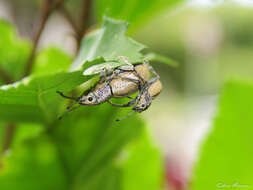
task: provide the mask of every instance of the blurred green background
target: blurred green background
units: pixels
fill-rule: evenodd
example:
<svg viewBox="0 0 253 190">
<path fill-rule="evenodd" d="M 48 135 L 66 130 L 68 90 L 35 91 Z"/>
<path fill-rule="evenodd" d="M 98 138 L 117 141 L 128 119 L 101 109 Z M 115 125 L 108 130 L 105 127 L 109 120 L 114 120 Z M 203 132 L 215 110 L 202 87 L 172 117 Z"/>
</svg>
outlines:
<svg viewBox="0 0 253 190">
<path fill-rule="evenodd" d="M 50 126 L 41 123 L 19 122 L 11 148 L 2 155 L 2 166 L 0 170 L 0 189 L 6 190 L 13 189 L 31 190 L 38 189 L 94 189 L 123 190 L 200 189 L 253 189 L 253 178 L 252 165 L 253 153 L 252 149 L 253 105 L 253 3 L 249 0 L 240 1 L 233 0 L 221 1 L 195 0 L 190 1 L 172 0 L 91 0 L 90 16 L 87 22 L 91 30 L 100 27 L 103 15 L 128 21 L 130 25 L 127 35 L 146 45 L 153 51 L 169 57 L 180 64 L 176 69 L 160 63 L 152 62 L 152 65 L 159 74 L 164 88 L 160 96 L 155 99 L 149 109 L 140 115 L 126 120 L 116 127 L 113 121 L 116 116 L 125 112 L 106 105 L 84 108 L 74 112 L 63 121 L 49 124 L 57 127 L 50 130 Z M 12 76 L 15 80 L 19 80 L 29 53 L 35 20 L 40 16 L 40 6 L 43 1 L 15 0 L 0 0 L 0 16 L 3 20 L 0 25 L 0 63 Z M 73 36 L 73 28 L 60 11 L 56 11 L 50 18 L 42 35 L 35 60 L 36 65 L 32 73 L 34 75 L 42 75 L 66 70 L 74 59 L 76 52 L 76 42 Z M 75 21 L 79 22 L 79 14 L 82 10 L 83 0 L 68 0 L 65 5 Z M 0 119 L 1 145 L 5 142 L 6 124 L 13 119 Z M 4 115 L 5 110 L 2 105 L 0 113 Z"/>
</svg>

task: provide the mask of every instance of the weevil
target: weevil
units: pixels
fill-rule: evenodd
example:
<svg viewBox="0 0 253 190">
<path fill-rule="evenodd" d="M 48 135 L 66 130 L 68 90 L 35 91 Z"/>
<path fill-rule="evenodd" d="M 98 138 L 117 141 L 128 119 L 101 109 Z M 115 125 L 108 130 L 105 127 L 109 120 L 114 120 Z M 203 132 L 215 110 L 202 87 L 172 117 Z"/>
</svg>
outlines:
<svg viewBox="0 0 253 190">
<path fill-rule="evenodd" d="M 150 73 L 149 72 L 149 66 L 146 64 L 139 64 L 134 66 L 131 64 L 124 58 L 124 60 L 127 64 L 126 66 L 122 66 L 117 68 L 108 75 L 108 71 L 102 70 L 100 74 L 100 80 L 92 89 L 87 92 L 85 92 L 79 97 L 70 97 L 65 95 L 61 92 L 57 91 L 61 96 L 65 98 L 74 100 L 77 104 L 82 105 L 97 105 L 101 104 L 105 102 L 112 104 L 109 99 L 113 97 L 128 97 L 132 94 L 138 91 L 142 86 L 149 78 Z M 72 111 L 71 106 L 67 108 L 68 111 Z"/>
<path fill-rule="evenodd" d="M 120 105 L 121 104 L 116 104 L 109 102 L 112 105 L 118 107 L 128 107 L 133 106 L 132 110 L 134 111 L 132 112 L 126 116 L 120 119 L 115 120 L 118 121 L 120 121 L 132 115 L 137 112 L 140 113 L 148 109 L 151 104 L 153 99 L 161 93 L 162 89 L 162 83 L 161 85 L 160 77 L 151 66 L 149 66 L 149 70 L 155 75 L 154 78 L 150 79 L 149 81 L 145 81 L 143 85 L 140 89 L 140 93 L 138 94 L 134 100 L 130 101 L 126 104 Z"/>
</svg>

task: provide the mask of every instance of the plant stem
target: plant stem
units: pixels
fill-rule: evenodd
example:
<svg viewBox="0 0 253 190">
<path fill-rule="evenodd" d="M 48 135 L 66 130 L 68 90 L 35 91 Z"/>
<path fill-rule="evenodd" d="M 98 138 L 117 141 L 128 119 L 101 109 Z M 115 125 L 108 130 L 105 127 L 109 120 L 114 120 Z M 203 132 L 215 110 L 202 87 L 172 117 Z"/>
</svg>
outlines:
<svg viewBox="0 0 253 190">
<path fill-rule="evenodd" d="M 64 6 L 61 6 L 59 9 L 60 12 L 69 23 L 73 29 L 75 33 L 75 37 L 77 41 L 79 37 L 78 37 L 80 33 L 80 29 L 79 28 L 76 24 L 74 20 L 68 11 Z"/>
<path fill-rule="evenodd" d="M 77 43 L 78 49 L 77 47 L 78 51 L 80 49 L 81 41 L 83 36 L 86 32 L 89 26 L 90 11 L 91 11 L 92 0 L 83 0 L 83 5 L 81 10 L 80 21 L 80 31 L 78 37 L 78 45 Z"/>
<path fill-rule="evenodd" d="M 35 34 L 33 38 L 33 45 L 32 50 L 28 59 L 27 64 L 25 70 L 24 76 L 25 76 L 29 75 L 33 67 L 35 54 L 37 49 L 40 38 L 42 33 L 44 29 L 48 19 L 55 9 L 56 9 L 65 1 L 63 0 L 57 0 L 55 3 L 54 0 L 44 0 L 43 3 L 41 10 L 42 10 L 42 14 L 40 19 L 38 23 L 39 23 L 35 28 Z"/>
<path fill-rule="evenodd" d="M 61 6 L 64 2 L 64 0 L 44 0 L 41 8 L 42 14 L 39 20 L 38 25 L 35 26 L 35 34 L 33 38 L 33 44 L 32 49 L 30 54 L 25 68 L 24 77 L 29 75 L 31 73 L 34 63 L 35 54 L 38 46 L 41 35 L 49 18 L 54 11 L 59 8 L 61 8 L 61 10 L 65 17 L 70 23 L 77 35 L 77 42 L 78 46 L 77 51 L 79 50 L 81 43 L 82 38 L 84 34 L 87 30 L 89 26 L 89 19 L 91 7 L 91 0 L 84 0 L 82 13 L 80 19 L 80 28 L 78 28 L 67 11 L 64 7 L 62 8 Z M 16 125 L 13 123 L 9 123 L 6 127 L 6 128 L 3 145 L 2 147 L 1 156 L 8 150 L 12 143 L 16 128 Z M 7 84 L 14 82 L 11 78 L 5 71 L 0 68 L 0 74 L 4 82 Z"/>
<path fill-rule="evenodd" d="M 38 26 L 35 28 L 36 30 L 35 34 L 33 38 L 33 46 L 29 57 L 26 66 L 25 71 L 23 77 L 27 76 L 31 73 L 34 62 L 34 59 L 38 44 L 39 41 L 42 33 L 45 27 L 46 23 L 48 19 L 55 9 L 56 9 L 65 1 L 63 0 L 44 0 L 41 8 L 42 14 L 41 18 L 40 18 Z M 12 142 L 15 132 L 16 127 L 14 123 L 10 123 L 5 127 L 7 127 L 5 133 L 5 137 L 2 149 L 2 155 L 7 150 L 8 150 Z M 6 81 L 4 82 L 9 83 L 13 82 L 5 73 L 0 71 L 2 78 Z"/>
</svg>

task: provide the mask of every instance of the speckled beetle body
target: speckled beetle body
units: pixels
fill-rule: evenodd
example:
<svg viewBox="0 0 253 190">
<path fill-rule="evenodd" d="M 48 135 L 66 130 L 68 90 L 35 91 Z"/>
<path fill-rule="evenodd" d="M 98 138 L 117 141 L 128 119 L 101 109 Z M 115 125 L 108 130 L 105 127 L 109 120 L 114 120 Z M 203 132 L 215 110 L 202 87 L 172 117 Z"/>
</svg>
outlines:
<svg viewBox="0 0 253 190">
<path fill-rule="evenodd" d="M 136 102 L 137 102 L 133 108 L 133 110 L 140 113 L 141 112 L 146 110 L 150 106 L 152 101 L 155 97 L 159 95 L 162 90 L 162 85 L 160 81 L 161 80 L 156 79 L 155 81 L 150 81 L 150 83 L 148 83 L 147 87 L 142 90 L 138 96 L 139 96 Z"/>
<path fill-rule="evenodd" d="M 123 69 L 122 67 L 116 69 L 114 73 L 105 79 L 102 80 L 105 81 L 101 83 L 97 83 L 93 89 L 86 95 L 86 94 L 83 95 L 79 98 L 78 103 L 82 105 L 96 105 L 101 104 L 109 100 L 110 98 L 115 97 L 125 97 L 130 95 L 138 91 L 139 90 L 139 86 L 144 82 L 139 79 L 140 76 L 144 81 L 149 79 L 149 70 L 147 65 L 145 64 L 141 64 L 134 67 L 136 72 Z"/>
<path fill-rule="evenodd" d="M 145 81 L 149 79 L 149 68 L 147 64 L 139 64 L 135 66 L 131 65 L 122 66 L 116 69 L 108 75 L 104 75 L 105 72 L 101 71 L 100 77 L 100 81 L 90 90 L 79 97 L 78 98 L 72 97 L 67 96 L 60 92 L 58 92 L 62 97 L 74 100 L 81 105 L 98 105 L 103 103 L 107 101 L 113 97 L 126 97 L 138 91 L 140 87 Z"/>
<path fill-rule="evenodd" d="M 119 107 L 126 107 L 133 106 L 133 111 L 135 111 L 131 113 L 125 117 L 124 117 L 115 121 L 119 121 L 128 117 L 134 113 L 136 112 L 140 113 L 148 109 L 151 104 L 153 99 L 160 94 L 162 90 L 162 86 L 159 75 L 157 74 L 151 66 L 149 66 L 149 70 L 155 75 L 154 78 L 151 79 L 147 81 L 144 81 L 144 85 L 143 83 L 141 87 L 139 93 L 134 100 L 130 101 L 126 104 L 125 104 L 122 105 L 110 103 L 114 106 Z"/>
<path fill-rule="evenodd" d="M 127 64 L 126 66 L 122 66 L 112 71 L 106 71 L 102 70 L 100 74 L 100 81 L 88 92 L 86 92 L 81 96 L 77 98 L 65 96 L 63 93 L 59 92 L 58 93 L 65 98 L 72 99 L 76 101 L 80 105 L 98 105 L 108 101 L 112 106 L 121 107 L 126 107 L 133 106 L 133 112 L 141 112 L 147 109 L 151 105 L 152 99 L 158 95 L 162 90 L 162 85 L 159 79 L 159 76 L 154 70 L 151 66 L 146 63 L 141 64 L 133 66 L 125 58 L 124 60 Z M 132 94 L 138 91 L 140 92 L 134 99 L 130 101 L 126 104 L 121 105 L 110 102 L 110 98 L 121 97 L 127 97 L 132 98 L 128 96 Z M 150 71 L 156 76 L 149 81 L 150 74 Z M 66 109 L 71 111 L 71 106 Z"/>
</svg>

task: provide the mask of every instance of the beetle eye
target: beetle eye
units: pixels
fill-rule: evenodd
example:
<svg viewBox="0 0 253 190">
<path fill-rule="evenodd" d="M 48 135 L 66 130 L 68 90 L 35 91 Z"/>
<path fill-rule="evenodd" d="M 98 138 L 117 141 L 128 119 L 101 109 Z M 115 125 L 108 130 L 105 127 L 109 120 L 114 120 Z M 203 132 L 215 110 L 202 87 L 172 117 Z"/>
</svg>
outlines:
<svg viewBox="0 0 253 190">
<path fill-rule="evenodd" d="M 93 101 L 93 99 L 94 98 L 90 97 L 88 99 L 89 102 Z"/>
<path fill-rule="evenodd" d="M 145 104 L 142 104 L 141 107 L 144 108 L 145 106 Z"/>
</svg>

